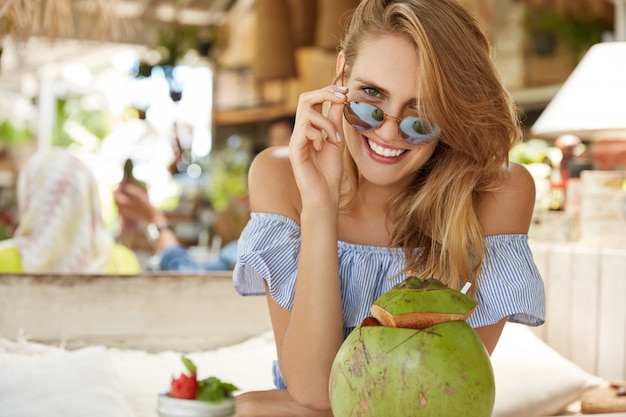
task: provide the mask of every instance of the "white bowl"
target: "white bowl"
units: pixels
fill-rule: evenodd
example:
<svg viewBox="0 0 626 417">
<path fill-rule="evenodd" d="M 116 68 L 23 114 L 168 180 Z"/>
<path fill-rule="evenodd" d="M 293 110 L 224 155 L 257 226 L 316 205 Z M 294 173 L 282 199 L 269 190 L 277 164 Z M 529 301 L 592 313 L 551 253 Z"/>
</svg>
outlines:
<svg viewBox="0 0 626 417">
<path fill-rule="evenodd" d="M 166 392 L 158 395 L 158 402 L 157 409 L 159 416 L 164 417 L 222 417 L 234 415 L 235 410 L 235 402 L 234 398 L 227 398 L 220 402 L 216 403 L 195 400 L 181 399 L 169 397 Z"/>
</svg>

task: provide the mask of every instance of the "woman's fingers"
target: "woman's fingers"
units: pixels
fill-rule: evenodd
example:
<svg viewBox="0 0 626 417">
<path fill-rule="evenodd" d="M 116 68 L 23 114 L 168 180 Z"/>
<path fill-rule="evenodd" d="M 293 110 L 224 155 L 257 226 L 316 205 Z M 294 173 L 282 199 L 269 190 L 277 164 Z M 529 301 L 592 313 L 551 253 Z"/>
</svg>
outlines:
<svg viewBox="0 0 626 417">
<path fill-rule="evenodd" d="M 312 125 L 308 125 L 305 132 L 305 135 L 308 140 L 312 141 L 315 149 L 319 151 L 322 147 L 322 143 L 325 139 L 324 131 L 317 127 Z"/>
<path fill-rule="evenodd" d="M 341 126 L 341 113 L 346 96 L 344 92 L 348 90 L 340 86 L 331 86 L 320 90 L 304 93 L 300 96 L 298 107 L 299 109 L 296 122 L 297 126 L 301 126 L 301 135 L 313 144 L 314 148 L 319 151 L 323 147 L 323 142 L 328 141 L 335 143 L 341 142 L 342 136 L 337 128 Z"/>
<path fill-rule="evenodd" d="M 333 204 L 337 200 L 343 169 L 342 161 L 343 153 L 343 147 L 338 129 L 341 125 L 340 111 L 345 101 L 345 94 L 339 90 L 338 86 L 330 86 L 325 88 L 302 94 L 299 99 L 296 117 L 296 124 L 289 147 L 289 154 L 297 184 L 300 191 L 303 205 L 319 205 Z"/>
<path fill-rule="evenodd" d="M 346 98 L 344 94 L 344 101 L 338 104 L 336 103 L 331 103 L 328 113 L 327 118 L 332 124 L 335 128 L 335 134 L 333 139 L 338 143 L 343 141 L 342 123 L 343 113 Z"/>
</svg>

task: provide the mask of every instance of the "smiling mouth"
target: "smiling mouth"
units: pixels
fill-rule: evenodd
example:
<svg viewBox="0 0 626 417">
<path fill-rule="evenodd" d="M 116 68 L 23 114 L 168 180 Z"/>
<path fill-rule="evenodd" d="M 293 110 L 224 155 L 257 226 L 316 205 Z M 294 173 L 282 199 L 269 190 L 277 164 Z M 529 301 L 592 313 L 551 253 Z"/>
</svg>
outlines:
<svg viewBox="0 0 626 417">
<path fill-rule="evenodd" d="M 401 149 L 391 149 L 380 146 L 369 139 L 366 140 L 371 150 L 376 154 L 380 156 L 392 158 L 397 157 L 408 151 Z"/>
</svg>

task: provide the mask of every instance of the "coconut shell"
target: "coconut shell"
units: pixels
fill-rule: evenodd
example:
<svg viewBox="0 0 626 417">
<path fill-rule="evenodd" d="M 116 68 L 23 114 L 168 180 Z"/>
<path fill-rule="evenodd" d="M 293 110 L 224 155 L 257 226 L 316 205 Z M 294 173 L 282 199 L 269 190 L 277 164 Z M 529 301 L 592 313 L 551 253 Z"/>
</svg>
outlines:
<svg viewBox="0 0 626 417">
<path fill-rule="evenodd" d="M 442 322 L 458 320 L 466 320 L 476 307 L 477 303 L 474 299 L 458 291 L 445 286 L 441 281 L 434 279 L 422 280 L 415 277 L 410 277 L 397 285 L 377 299 L 371 308 L 371 313 L 383 326 L 392 327 L 418 329 L 423 329 Z"/>
<path fill-rule="evenodd" d="M 329 381 L 329 395 L 333 416 L 338 417 L 459 417 L 491 417 L 495 400 L 495 383 L 489 356 L 481 340 L 466 321 L 452 321 L 437 324 L 426 330 L 403 329 L 379 326 L 360 327 L 351 332 L 338 351 L 332 366 Z"/>
</svg>

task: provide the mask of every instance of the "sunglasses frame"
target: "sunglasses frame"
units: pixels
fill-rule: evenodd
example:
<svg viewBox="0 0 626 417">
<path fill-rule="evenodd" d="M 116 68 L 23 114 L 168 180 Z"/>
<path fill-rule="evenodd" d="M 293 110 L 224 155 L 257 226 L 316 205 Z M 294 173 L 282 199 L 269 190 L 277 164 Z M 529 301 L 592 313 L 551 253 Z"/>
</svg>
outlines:
<svg viewBox="0 0 626 417">
<path fill-rule="evenodd" d="M 398 123 L 398 131 L 405 141 L 410 144 L 415 145 L 436 139 L 440 133 L 440 129 L 438 125 L 434 123 L 416 116 L 407 116 L 399 118 L 386 113 L 379 107 L 373 104 L 364 101 L 352 100 L 346 100 L 344 103 L 343 115 L 347 122 L 354 128 L 360 131 L 373 131 L 381 127 L 387 118 L 395 119 Z M 353 115 L 360 120 L 364 120 L 352 110 L 351 103 L 362 103 L 372 107 L 382 113 L 383 118 L 378 125 L 368 129 L 366 129 L 361 126 L 356 125 L 350 122 L 349 118 Z M 402 122 L 408 119 L 415 119 L 427 122 L 434 126 L 433 133 L 426 135 L 420 135 L 424 137 L 412 137 L 411 135 L 407 135 L 401 128 Z M 350 117 L 345 114 L 349 111 Z"/>
</svg>

